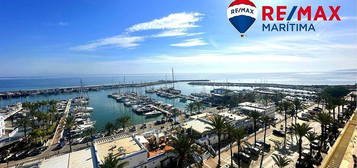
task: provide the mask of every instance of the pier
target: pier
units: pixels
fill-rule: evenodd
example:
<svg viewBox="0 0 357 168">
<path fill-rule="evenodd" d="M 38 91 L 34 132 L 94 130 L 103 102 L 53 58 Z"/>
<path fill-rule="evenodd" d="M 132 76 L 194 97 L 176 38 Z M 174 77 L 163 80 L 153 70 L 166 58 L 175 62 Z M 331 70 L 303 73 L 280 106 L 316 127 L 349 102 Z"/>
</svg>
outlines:
<svg viewBox="0 0 357 168">
<path fill-rule="evenodd" d="M 70 110 L 72 99 L 69 99 L 66 106 L 66 109 L 65 109 L 63 117 L 61 118 L 59 123 L 57 127 L 54 135 L 52 140 L 48 142 L 52 142 L 47 146 L 51 146 L 55 144 L 59 143 L 59 141 L 63 136 L 64 129 L 66 121 L 67 118 Z"/>
<path fill-rule="evenodd" d="M 171 113 L 170 112 L 163 109 L 157 107 L 153 105 L 149 105 L 150 107 L 155 109 L 156 110 L 161 112 L 167 115 L 171 115 Z"/>
<path fill-rule="evenodd" d="M 177 80 L 173 81 L 169 80 L 158 80 L 160 81 L 148 82 L 139 83 L 125 84 L 119 84 L 97 85 L 93 85 L 81 87 L 82 86 L 66 87 L 60 88 L 38 89 L 30 90 L 26 90 L 10 91 L 0 92 L 0 99 L 9 99 L 13 98 L 30 96 L 39 95 L 48 95 L 66 93 L 80 92 L 81 90 L 88 91 L 96 91 L 106 89 L 122 88 L 139 87 L 151 86 L 165 84 L 171 83 L 186 82 L 206 82 L 209 80 Z"/>
</svg>

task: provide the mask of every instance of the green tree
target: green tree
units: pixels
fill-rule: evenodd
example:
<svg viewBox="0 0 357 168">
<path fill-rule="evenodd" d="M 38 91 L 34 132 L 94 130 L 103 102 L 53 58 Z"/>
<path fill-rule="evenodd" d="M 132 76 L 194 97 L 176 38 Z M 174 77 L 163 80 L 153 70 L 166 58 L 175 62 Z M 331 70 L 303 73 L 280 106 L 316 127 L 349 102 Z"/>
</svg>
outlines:
<svg viewBox="0 0 357 168">
<path fill-rule="evenodd" d="M 302 138 L 311 130 L 311 126 L 310 128 L 309 125 L 305 123 L 301 124 L 298 123 L 293 125 L 294 134 L 298 136 L 299 138 L 298 144 L 299 148 L 299 159 L 297 160 L 301 161 L 302 149 Z"/>
<path fill-rule="evenodd" d="M 123 168 L 129 164 L 129 162 L 122 162 L 120 163 L 118 158 L 117 157 L 112 154 L 114 153 L 109 153 L 108 156 L 106 156 L 102 162 L 103 163 L 98 166 L 101 168 Z"/>
<path fill-rule="evenodd" d="M 105 126 L 105 130 L 107 131 L 107 135 L 111 135 L 113 132 L 113 131 L 115 128 L 114 124 L 110 123 L 112 122 L 107 122 Z"/>
<path fill-rule="evenodd" d="M 244 128 L 243 127 L 239 127 L 239 128 L 234 129 L 231 134 L 232 134 L 233 137 L 237 143 L 237 148 L 238 154 L 239 154 L 241 147 L 243 138 L 245 137 L 246 133 Z M 238 165 L 240 168 L 240 158 L 238 158 Z"/>
<path fill-rule="evenodd" d="M 203 109 L 204 105 L 202 102 L 199 101 L 195 103 L 196 108 L 198 111 L 199 112 Z"/>
<path fill-rule="evenodd" d="M 210 120 L 209 125 L 212 127 L 207 127 L 210 131 L 211 132 L 217 134 L 218 138 L 218 157 L 219 155 L 218 162 L 218 167 L 220 167 L 221 163 L 221 137 L 222 135 L 225 131 L 225 126 L 226 122 L 227 122 L 225 118 L 219 115 L 214 115 L 213 117 L 208 120 Z"/>
<path fill-rule="evenodd" d="M 271 118 L 267 117 L 268 116 L 264 116 L 262 117 L 261 118 L 261 119 L 264 124 L 264 132 L 263 141 L 265 145 L 266 142 L 266 136 L 267 128 L 271 123 L 272 122 Z M 264 151 L 263 149 L 261 153 L 262 153 L 260 165 L 260 168 L 264 167 L 263 166 L 264 152 Z"/>
<path fill-rule="evenodd" d="M 70 116 L 69 115 L 66 119 L 65 126 L 65 128 L 69 130 L 68 138 L 70 147 L 70 152 L 72 152 L 72 141 L 71 128 L 75 125 L 75 121 L 74 117 Z"/>
<path fill-rule="evenodd" d="M 309 131 L 306 135 L 305 137 L 308 139 L 310 146 L 310 158 L 312 158 L 313 149 L 312 146 L 313 142 L 317 139 L 317 133 L 313 132 L 314 131 Z"/>
<path fill-rule="evenodd" d="M 42 146 L 43 142 L 43 139 L 46 134 L 45 133 L 43 129 L 39 128 L 35 129 L 30 132 L 30 134 L 32 141 L 36 143 L 36 144 L 40 143 Z"/>
<path fill-rule="evenodd" d="M 26 116 L 24 117 L 19 120 L 19 124 L 20 124 L 22 128 L 23 126 L 24 132 L 24 136 L 26 139 L 27 135 L 27 129 L 30 124 L 30 122 L 29 118 L 27 118 Z"/>
<path fill-rule="evenodd" d="M 191 113 L 195 110 L 195 106 L 194 102 L 192 102 L 188 104 L 186 108 L 187 108 L 187 109 L 190 113 L 191 116 L 193 114 Z"/>
<path fill-rule="evenodd" d="M 297 115 L 300 110 L 303 110 L 303 107 L 301 101 L 299 99 L 295 98 L 293 101 L 294 108 L 292 109 L 294 109 L 295 119 L 295 123 L 296 125 L 297 121 L 298 116 Z"/>
<path fill-rule="evenodd" d="M 119 126 L 125 130 L 126 126 L 127 126 L 131 123 L 131 119 L 130 116 L 122 116 L 116 119 L 116 123 L 117 127 Z"/>
<path fill-rule="evenodd" d="M 195 151 L 196 149 L 194 145 L 193 147 L 194 142 L 195 141 L 188 136 L 186 135 L 178 135 L 177 138 L 173 139 L 173 140 L 170 144 L 173 148 L 173 150 L 169 152 L 175 153 L 177 156 L 177 162 L 176 166 L 179 168 L 183 168 L 187 163 L 187 160 L 191 160 L 192 155 Z"/>
<path fill-rule="evenodd" d="M 285 128 L 284 133 L 285 131 L 284 144 L 284 149 L 286 149 L 286 139 L 287 135 L 286 137 L 287 133 L 287 117 L 288 113 L 291 109 L 292 108 L 292 104 L 291 103 L 287 101 L 282 101 L 284 102 L 279 103 L 278 107 L 279 111 L 284 111 L 284 118 L 285 124 Z"/>
<path fill-rule="evenodd" d="M 235 126 L 233 124 L 226 122 L 225 128 L 225 132 L 228 136 L 228 137 L 230 148 L 231 167 L 233 168 L 234 164 L 233 166 L 233 155 L 232 148 L 234 141 L 235 143 L 234 134 Z"/>
<path fill-rule="evenodd" d="M 259 112 L 255 111 L 251 111 L 248 115 L 249 118 L 253 120 L 253 124 L 254 138 L 254 144 L 256 144 L 256 133 L 257 129 L 256 131 L 257 127 L 256 129 L 257 125 L 257 121 L 260 119 L 261 115 Z"/>
<path fill-rule="evenodd" d="M 282 156 L 277 154 L 273 154 L 272 157 L 275 163 L 275 166 L 276 164 L 279 168 L 283 168 L 289 165 L 289 164 L 292 160 L 286 157 L 287 156 Z"/>
<path fill-rule="evenodd" d="M 329 113 L 323 112 L 318 112 L 313 118 L 313 120 L 317 121 L 321 126 L 321 130 L 320 143 L 319 154 L 321 151 L 321 147 L 324 146 L 324 143 L 326 135 L 326 129 L 327 125 L 328 125 L 332 122 L 332 118 Z"/>
</svg>

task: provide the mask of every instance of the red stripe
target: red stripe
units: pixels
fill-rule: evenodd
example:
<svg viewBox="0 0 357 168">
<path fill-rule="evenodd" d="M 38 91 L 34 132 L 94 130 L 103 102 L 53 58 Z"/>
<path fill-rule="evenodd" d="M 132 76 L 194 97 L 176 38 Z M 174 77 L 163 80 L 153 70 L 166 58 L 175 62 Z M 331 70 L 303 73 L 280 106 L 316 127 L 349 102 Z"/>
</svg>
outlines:
<svg viewBox="0 0 357 168">
<path fill-rule="evenodd" d="M 236 0 L 230 4 L 229 7 L 231 7 L 235 5 L 239 5 L 242 4 L 249 5 L 255 7 L 256 7 L 254 3 L 248 0 Z"/>
</svg>

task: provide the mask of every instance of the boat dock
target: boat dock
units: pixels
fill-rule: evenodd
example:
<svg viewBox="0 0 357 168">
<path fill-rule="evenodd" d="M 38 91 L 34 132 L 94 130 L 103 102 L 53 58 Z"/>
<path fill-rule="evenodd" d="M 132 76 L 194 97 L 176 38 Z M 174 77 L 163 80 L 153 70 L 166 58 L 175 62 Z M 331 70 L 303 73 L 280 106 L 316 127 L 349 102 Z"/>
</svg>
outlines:
<svg viewBox="0 0 357 168">
<path fill-rule="evenodd" d="M 54 135 L 52 141 L 48 141 L 51 142 L 48 146 L 51 146 L 55 144 L 59 143 L 59 141 L 63 136 L 64 129 L 65 125 L 66 119 L 68 116 L 70 110 L 72 99 L 69 99 L 66 106 L 66 109 L 65 109 L 63 117 L 61 118 L 59 123 L 57 127 Z"/>
<path fill-rule="evenodd" d="M 156 110 L 161 112 L 167 115 L 171 115 L 172 113 L 163 109 L 157 107 L 153 105 L 149 105 L 150 107 L 155 109 Z"/>
<path fill-rule="evenodd" d="M 206 82 L 209 80 L 177 80 L 173 81 L 169 80 L 158 80 L 160 81 L 150 82 L 137 83 L 125 84 L 120 84 L 98 85 L 93 85 L 81 87 L 81 86 L 68 87 L 58 88 L 40 89 L 30 90 L 24 90 L 12 91 L 0 92 L 0 99 L 9 99 L 13 98 L 30 96 L 37 95 L 48 95 L 66 93 L 70 93 L 84 91 L 96 91 L 106 89 L 122 88 L 139 87 L 158 85 L 170 83 L 187 82 Z"/>
</svg>

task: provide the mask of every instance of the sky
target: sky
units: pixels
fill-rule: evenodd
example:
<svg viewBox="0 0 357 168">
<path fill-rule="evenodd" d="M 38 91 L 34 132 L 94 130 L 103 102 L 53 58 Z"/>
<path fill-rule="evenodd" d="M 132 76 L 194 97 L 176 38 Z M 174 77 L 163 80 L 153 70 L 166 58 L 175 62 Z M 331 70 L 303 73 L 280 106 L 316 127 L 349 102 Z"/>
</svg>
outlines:
<svg viewBox="0 0 357 168">
<path fill-rule="evenodd" d="M 75 74 L 111 74 L 164 73 L 169 72 L 173 67 L 177 73 L 223 73 L 246 72 L 311 72 L 332 71 L 348 69 L 357 69 L 357 1 L 343 0 L 253 0 L 258 10 L 258 18 L 246 33 L 244 38 L 229 22 L 226 11 L 228 6 L 232 1 L 228 0 L 155 0 L 147 1 L 107 0 L 103 1 L 95 0 L 2 0 L 0 6 L 0 76 L 68 75 Z M 272 5 L 302 6 L 313 5 L 313 12 L 319 4 L 324 6 L 329 17 L 328 5 L 341 5 L 339 13 L 342 21 L 322 21 L 312 22 L 304 21 L 300 23 L 314 23 L 316 32 L 262 32 L 262 22 L 260 7 L 264 5 Z"/>
</svg>

